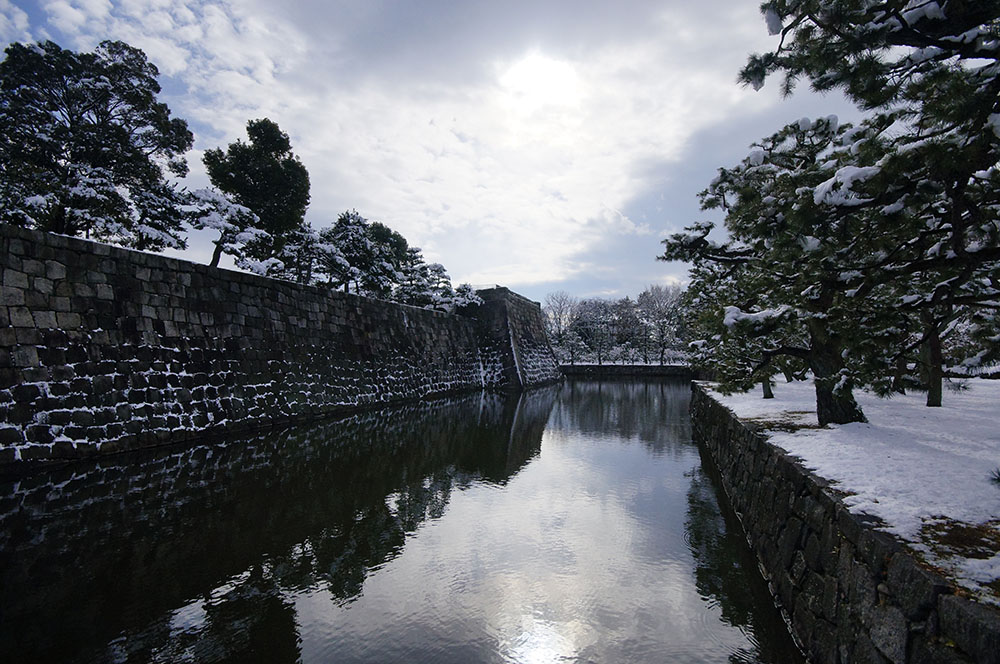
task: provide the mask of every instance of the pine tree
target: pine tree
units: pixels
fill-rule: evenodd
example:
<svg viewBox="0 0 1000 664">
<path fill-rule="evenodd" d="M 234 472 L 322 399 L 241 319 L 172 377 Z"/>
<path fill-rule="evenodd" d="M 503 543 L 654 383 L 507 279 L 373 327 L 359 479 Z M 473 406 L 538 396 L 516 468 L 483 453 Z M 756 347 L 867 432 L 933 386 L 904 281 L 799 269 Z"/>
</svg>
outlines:
<svg viewBox="0 0 1000 664">
<path fill-rule="evenodd" d="M 265 232 L 241 250 L 249 260 L 261 263 L 282 254 L 286 242 L 308 233 L 305 224 L 305 214 L 310 200 L 308 172 L 299 159 L 292 153 L 290 139 L 273 121 L 265 118 L 248 121 L 247 125 L 248 143 L 238 140 L 230 144 L 225 152 L 218 148 L 206 151 L 203 159 L 210 181 L 216 188 L 232 197 L 235 202 L 253 212 L 257 219 L 254 228 Z"/>
<path fill-rule="evenodd" d="M 183 156 L 194 140 L 184 121 L 171 117 L 167 106 L 155 100 L 159 92 L 158 71 L 141 50 L 119 41 L 104 41 L 91 53 L 72 52 L 50 41 L 33 45 L 10 44 L 0 65 L 0 221 L 150 250 L 184 247 L 182 198 L 167 178 L 188 172 Z"/>
<path fill-rule="evenodd" d="M 785 72 L 784 91 L 790 93 L 796 80 L 806 77 L 817 91 L 840 89 L 862 108 L 878 113 L 864 122 L 869 134 L 854 144 L 864 150 L 866 142 L 881 142 L 885 148 L 881 158 L 866 164 L 866 178 L 879 187 L 870 191 L 868 207 L 878 206 L 884 217 L 880 232 L 893 234 L 897 245 L 878 256 L 844 286 L 864 298 L 893 282 L 912 281 L 930 286 L 922 291 L 910 285 L 902 290 L 899 311 L 919 320 L 921 353 L 929 389 L 928 405 L 940 405 L 941 362 L 940 339 L 954 319 L 968 308 L 995 311 L 1000 283 L 1000 71 L 1000 3 L 957 0 L 946 2 L 892 0 L 877 3 L 848 0 L 778 0 L 761 5 L 768 27 L 782 38 L 775 52 L 752 56 L 741 74 L 742 80 L 758 88 L 769 74 Z"/>
<path fill-rule="evenodd" d="M 214 267 L 218 266 L 222 253 L 231 254 L 238 264 L 247 258 L 243 253 L 243 247 L 265 241 L 266 232 L 257 228 L 258 218 L 247 208 L 233 201 L 231 197 L 213 189 L 203 188 L 191 192 L 185 211 L 190 215 L 190 224 L 197 229 L 209 229 L 219 232 L 219 237 L 213 241 L 214 248 L 210 266 Z"/>
</svg>

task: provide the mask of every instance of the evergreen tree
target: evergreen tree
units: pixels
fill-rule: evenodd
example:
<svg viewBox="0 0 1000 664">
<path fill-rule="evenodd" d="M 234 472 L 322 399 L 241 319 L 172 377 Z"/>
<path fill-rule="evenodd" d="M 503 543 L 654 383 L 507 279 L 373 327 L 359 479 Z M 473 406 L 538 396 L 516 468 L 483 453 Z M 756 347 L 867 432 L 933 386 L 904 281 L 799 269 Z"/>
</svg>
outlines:
<svg viewBox="0 0 1000 664">
<path fill-rule="evenodd" d="M 191 193 L 185 210 L 189 215 L 191 225 L 197 229 L 209 229 L 219 232 L 219 237 L 212 242 L 215 246 L 210 265 L 216 267 L 223 252 L 234 256 L 237 265 L 246 260 L 242 247 L 264 241 L 266 233 L 257 227 L 258 219 L 249 209 L 233 201 L 231 197 L 213 189 L 199 189 Z"/>
<path fill-rule="evenodd" d="M 307 221 L 291 232 L 287 234 L 281 250 L 276 257 L 281 266 L 276 264 L 270 271 L 276 276 L 300 283 L 307 284 L 316 284 L 331 264 L 346 263 L 345 259 L 337 246 L 325 240 L 321 233 L 317 233 Z"/>
<path fill-rule="evenodd" d="M 384 299 L 390 297 L 392 289 L 399 283 L 402 268 L 407 258 L 408 243 L 402 235 L 381 223 L 376 221 L 368 224 L 366 232 L 372 250 L 365 257 L 365 262 L 360 266 L 361 274 L 361 289 L 365 294 Z"/>
<path fill-rule="evenodd" d="M 183 176 L 188 169 L 182 156 L 194 142 L 185 121 L 170 117 L 168 106 L 155 100 L 160 91 L 157 70 L 142 51 L 119 41 L 104 41 L 91 53 L 72 52 L 49 41 L 33 45 L 10 44 L 0 65 L 0 221 L 71 235 L 79 235 L 141 249 L 183 248 L 181 198 L 167 176 Z"/>
<path fill-rule="evenodd" d="M 849 132 L 831 117 L 814 122 L 806 120 L 790 125 L 756 145 L 738 167 L 721 170 L 708 189 L 700 194 L 703 208 L 722 208 L 726 213 L 726 224 L 732 243 L 718 246 L 706 240 L 712 225 L 698 225 L 665 241 L 664 260 L 688 260 L 704 268 L 698 276 L 714 278 L 717 272 L 705 264 L 738 265 L 725 289 L 715 284 L 697 287 L 716 296 L 716 317 L 727 330 L 718 334 L 723 343 L 730 336 L 758 339 L 754 344 L 735 344 L 740 352 L 719 353 L 715 362 L 724 379 L 738 386 L 754 380 L 768 381 L 774 357 L 790 355 L 807 362 L 815 377 L 819 423 L 863 421 L 864 417 L 850 390 L 857 379 L 848 363 L 847 342 L 858 319 L 857 302 L 844 292 L 842 281 L 856 266 L 854 258 L 870 253 L 871 215 L 853 213 L 857 206 L 845 205 L 825 210 L 816 200 L 840 174 L 834 148 L 835 140 Z M 855 201 L 853 192 L 839 192 L 844 201 Z M 844 252 L 851 240 L 857 253 Z M 852 171 L 854 180 L 862 178 L 863 171 Z"/>
<path fill-rule="evenodd" d="M 328 282 L 335 288 L 339 288 L 346 292 L 359 293 L 365 276 L 363 268 L 373 263 L 374 249 L 369 234 L 369 222 L 354 209 L 341 214 L 332 226 L 320 232 L 323 241 L 337 247 L 341 260 L 334 259 L 325 264 L 323 271 L 328 276 Z"/>
<path fill-rule="evenodd" d="M 247 126 L 248 143 L 238 140 L 230 144 L 225 152 L 218 148 L 206 151 L 203 160 L 211 183 L 219 190 L 231 196 L 235 202 L 250 210 L 257 217 L 256 228 L 264 232 L 242 250 L 248 259 L 259 263 L 276 257 L 283 252 L 285 243 L 296 237 L 300 239 L 309 233 L 304 220 L 310 197 L 308 172 L 299 159 L 292 153 L 290 139 L 273 121 L 265 118 L 248 121 Z"/>
<path fill-rule="evenodd" d="M 438 263 L 426 263 L 419 248 L 408 247 L 406 260 L 401 267 L 399 284 L 392 293 L 392 300 L 410 305 L 447 312 L 451 312 L 464 307 L 481 304 L 481 300 L 469 284 L 462 284 L 456 289 L 452 288 L 451 280 L 444 267 Z"/>
<path fill-rule="evenodd" d="M 751 57 L 740 78 L 758 88 L 771 73 L 785 72 L 784 92 L 789 93 L 797 79 L 805 77 L 817 91 L 840 89 L 863 108 L 879 113 L 865 122 L 867 132 L 854 145 L 862 152 L 870 141 L 884 144 L 883 156 L 866 164 L 864 178 L 874 184 L 864 205 L 881 211 L 885 221 L 877 231 L 893 235 L 896 245 L 872 261 L 844 286 L 864 298 L 894 282 L 922 282 L 930 287 L 921 292 L 909 285 L 903 289 L 900 309 L 919 321 L 922 364 L 928 385 L 928 405 L 940 405 L 941 336 L 964 308 L 995 311 L 1000 282 L 1000 170 L 1000 2 L 890 0 L 878 3 L 847 0 L 778 0 L 761 5 L 771 32 L 782 36 L 776 52 Z"/>
</svg>

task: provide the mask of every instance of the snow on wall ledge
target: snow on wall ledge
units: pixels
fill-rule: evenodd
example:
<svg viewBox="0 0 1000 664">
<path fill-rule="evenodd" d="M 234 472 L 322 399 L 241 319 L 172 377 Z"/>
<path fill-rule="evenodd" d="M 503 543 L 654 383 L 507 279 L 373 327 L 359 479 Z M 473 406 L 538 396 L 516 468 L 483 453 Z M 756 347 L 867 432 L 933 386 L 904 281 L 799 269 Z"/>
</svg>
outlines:
<svg viewBox="0 0 1000 664">
<path fill-rule="evenodd" d="M 820 664 L 932 664 L 1000 664 L 1000 611 L 967 598 L 941 576 L 922 565 L 905 546 L 862 516 L 852 514 L 829 484 L 803 467 L 799 462 L 711 397 L 701 386 L 694 382 L 691 409 L 694 437 L 712 457 L 726 491 L 771 588 L 810 660 Z"/>
<path fill-rule="evenodd" d="M 0 311 L 0 466 L 111 453 L 338 412 L 348 409 L 473 389 L 517 389 L 560 379 L 558 367 L 545 339 L 539 306 L 501 287 L 480 293 L 485 303 L 460 315 L 450 315 L 216 268 L 0 224 L 3 281 Z"/>
</svg>

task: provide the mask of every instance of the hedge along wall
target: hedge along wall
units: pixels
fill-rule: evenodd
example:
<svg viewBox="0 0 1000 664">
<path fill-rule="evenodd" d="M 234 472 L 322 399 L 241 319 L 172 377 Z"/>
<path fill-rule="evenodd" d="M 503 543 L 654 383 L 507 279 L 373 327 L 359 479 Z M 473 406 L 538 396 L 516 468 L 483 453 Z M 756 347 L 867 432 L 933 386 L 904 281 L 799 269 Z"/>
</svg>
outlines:
<svg viewBox="0 0 1000 664">
<path fill-rule="evenodd" d="M 694 436 L 714 460 L 731 503 L 738 515 L 774 594 L 790 621 L 791 629 L 812 661 L 823 664 L 932 664 L 1000 664 L 1000 611 L 963 597 L 946 579 L 921 565 L 903 545 L 860 515 L 851 513 L 827 483 L 737 417 L 694 383 L 691 408 Z"/>
<path fill-rule="evenodd" d="M 360 407 L 471 389 L 518 388 L 558 379 L 558 368 L 551 354 L 531 352 L 524 371 L 507 371 L 520 347 L 537 348 L 537 339 L 514 326 L 497 332 L 509 309 L 542 320 L 537 303 L 532 310 L 506 289 L 493 289 L 483 306 L 460 317 L 226 270 L 0 224 L 3 279 L 0 312 L 0 465 L 88 456 L 172 442 L 225 431 L 241 430 Z"/>
</svg>

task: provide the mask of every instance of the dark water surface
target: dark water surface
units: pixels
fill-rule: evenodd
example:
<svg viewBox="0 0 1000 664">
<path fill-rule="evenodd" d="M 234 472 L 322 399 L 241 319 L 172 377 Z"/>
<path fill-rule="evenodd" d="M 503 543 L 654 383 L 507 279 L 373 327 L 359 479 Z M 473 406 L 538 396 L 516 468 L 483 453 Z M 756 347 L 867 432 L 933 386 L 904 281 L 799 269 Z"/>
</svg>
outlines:
<svg viewBox="0 0 1000 664">
<path fill-rule="evenodd" d="M 345 419 L 261 434 L 241 441 L 114 458 L 0 483 L 0 662 L 643 662 L 801 662 L 731 517 L 719 507 L 717 490 L 689 437 L 688 385 L 682 382 L 601 382 L 580 380 L 518 396 L 482 394 L 355 415 Z"/>
</svg>

